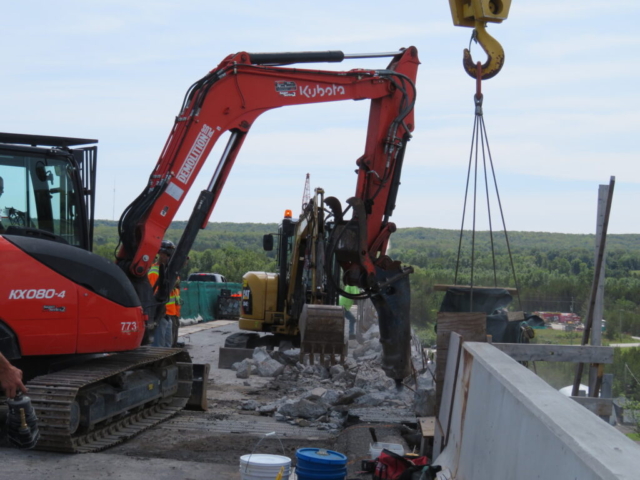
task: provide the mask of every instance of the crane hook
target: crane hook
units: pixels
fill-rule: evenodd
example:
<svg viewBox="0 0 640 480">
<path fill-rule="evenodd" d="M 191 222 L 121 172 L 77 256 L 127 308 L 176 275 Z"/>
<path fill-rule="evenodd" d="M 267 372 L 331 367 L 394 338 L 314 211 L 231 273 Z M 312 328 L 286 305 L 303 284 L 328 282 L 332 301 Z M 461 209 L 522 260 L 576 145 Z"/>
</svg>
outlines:
<svg viewBox="0 0 640 480">
<path fill-rule="evenodd" d="M 472 39 L 478 42 L 487 55 L 487 61 L 481 67 L 481 80 L 486 80 L 495 76 L 502 68 L 504 64 L 505 56 L 504 51 L 500 43 L 489 34 L 486 29 L 486 23 L 483 21 L 476 21 L 474 30 L 472 35 Z M 469 49 L 465 49 L 463 56 L 463 66 L 467 73 L 473 78 L 478 78 L 478 71 L 476 63 L 472 59 L 471 54 Z"/>
</svg>

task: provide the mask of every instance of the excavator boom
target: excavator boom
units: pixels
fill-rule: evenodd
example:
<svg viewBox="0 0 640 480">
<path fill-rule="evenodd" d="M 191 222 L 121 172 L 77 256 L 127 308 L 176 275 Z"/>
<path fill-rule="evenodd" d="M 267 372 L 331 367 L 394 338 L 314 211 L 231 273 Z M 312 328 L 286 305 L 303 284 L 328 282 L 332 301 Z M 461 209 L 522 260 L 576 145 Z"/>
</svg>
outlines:
<svg viewBox="0 0 640 480">
<path fill-rule="evenodd" d="M 118 263 L 131 279 L 150 318 L 157 318 L 160 313 L 152 307 L 166 300 L 199 230 L 205 227 L 248 132 L 259 115 L 271 109 L 288 106 L 347 100 L 371 99 L 369 122 L 364 154 L 357 160 L 358 178 L 355 195 L 351 201 L 355 221 L 346 227 L 350 233 L 344 239 L 355 236 L 355 241 L 336 245 L 336 257 L 347 274 L 344 281 L 372 290 L 379 284 L 380 267 L 387 268 L 385 252 L 389 236 L 396 228 L 389 220 L 394 208 L 405 146 L 414 127 L 415 81 L 419 62 L 416 49 L 411 47 L 391 54 L 379 54 L 393 57 L 388 67 L 381 70 L 326 71 L 273 66 L 291 63 L 327 61 L 341 61 L 344 56 L 341 52 L 316 52 L 261 54 L 242 52 L 229 56 L 208 74 L 190 87 L 156 166 L 144 191 L 123 213 L 119 225 L 121 244 L 118 254 Z M 146 277 L 166 231 L 216 142 L 225 132 L 230 132 L 229 140 L 206 190 L 202 191 L 184 232 L 165 270 L 161 275 L 155 293 L 151 293 Z"/>
</svg>

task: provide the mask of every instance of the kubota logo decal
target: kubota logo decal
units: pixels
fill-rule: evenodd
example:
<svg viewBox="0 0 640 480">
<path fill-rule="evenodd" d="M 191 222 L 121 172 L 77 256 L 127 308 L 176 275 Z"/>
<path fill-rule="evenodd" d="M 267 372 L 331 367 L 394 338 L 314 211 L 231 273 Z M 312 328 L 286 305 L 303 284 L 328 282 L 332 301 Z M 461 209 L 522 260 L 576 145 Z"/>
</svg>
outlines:
<svg viewBox="0 0 640 480">
<path fill-rule="evenodd" d="M 10 291 L 8 299 L 13 300 L 28 299 L 26 300 L 35 299 L 50 299 L 56 297 L 60 298 L 64 298 L 66 294 L 66 291 L 57 292 L 55 289 L 15 289 Z"/>
<path fill-rule="evenodd" d="M 187 184 L 192 174 L 195 167 L 199 161 L 214 133 L 214 129 L 208 125 L 204 124 L 182 166 L 176 177 L 179 180 L 184 184 Z"/>
<path fill-rule="evenodd" d="M 277 92 L 289 92 L 297 90 L 297 86 L 295 82 L 293 81 L 276 81 L 275 84 L 275 88 Z"/>
<path fill-rule="evenodd" d="M 324 87 L 317 85 L 313 87 L 306 85 L 300 87 L 300 93 L 308 98 L 313 98 L 317 96 L 322 97 L 328 96 L 345 95 L 345 88 L 342 86 L 338 86 L 334 84 L 326 87 Z"/>
</svg>

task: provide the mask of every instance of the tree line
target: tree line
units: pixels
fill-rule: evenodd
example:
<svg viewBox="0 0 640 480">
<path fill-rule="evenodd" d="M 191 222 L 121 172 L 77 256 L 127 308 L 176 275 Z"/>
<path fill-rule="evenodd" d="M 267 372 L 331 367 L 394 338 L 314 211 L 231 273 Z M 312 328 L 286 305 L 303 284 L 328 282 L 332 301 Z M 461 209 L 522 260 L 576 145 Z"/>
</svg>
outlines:
<svg viewBox="0 0 640 480">
<path fill-rule="evenodd" d="M 584 317 L 587 311 L 595 265 L 595 236 L 538 232 L 510 232 L 507 239 L 503 232 L 476 232 L 474 236 L 465 231 L 461 239 L 459 231 L 427 228 L 400 228 L 392 235 L 388 255 L 414 267 L 415 271 L 411 278 L 412 292 L 411 315 L 413 324 L 424 326 L 433 324 L 442 299 L 442 294 L 434 291 L 434 285 L 455 283 L 465 285 L 472 283 L 477 286 L 518 287 L 512 310 L 572 312 Z M 183 274 L 195 272 L 215 272 L 224 274 L 230 281 L 239 282 L 247 271 L 275 271 L 275 253 L 262 250 L 262 235 L 277 232 L 278 224 L 234 223 L 211 223 L 197 236 Z M 640 337 L 640 234 L 608 235 L 607 250 L 604 318 L 608 320 L 606 335 L 613 339 L 621 331 Z M 113 260 L 117 242 L 116 222 L 101 220 L 96 222 L 94 238 L 94 252 Z M 177 242 L 186 222 L 173 222 L 165 238 Z"/>
</svg>

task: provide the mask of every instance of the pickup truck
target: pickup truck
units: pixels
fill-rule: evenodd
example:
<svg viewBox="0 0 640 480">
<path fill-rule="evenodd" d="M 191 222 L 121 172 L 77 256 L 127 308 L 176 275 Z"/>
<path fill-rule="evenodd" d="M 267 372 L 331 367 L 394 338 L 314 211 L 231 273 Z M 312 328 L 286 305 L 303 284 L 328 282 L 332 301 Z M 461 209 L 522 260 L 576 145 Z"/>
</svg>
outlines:
<svg viewBox="0 0 640 480">
<path fill-rule="evenodd" d="M 226 279 L 223 275 L 216 273 L 193 273 L 188 276 L 187 281 L 191 282 L 192 281 L 212 282 L 223 283 L 227 283 Z"/>
</svg>

